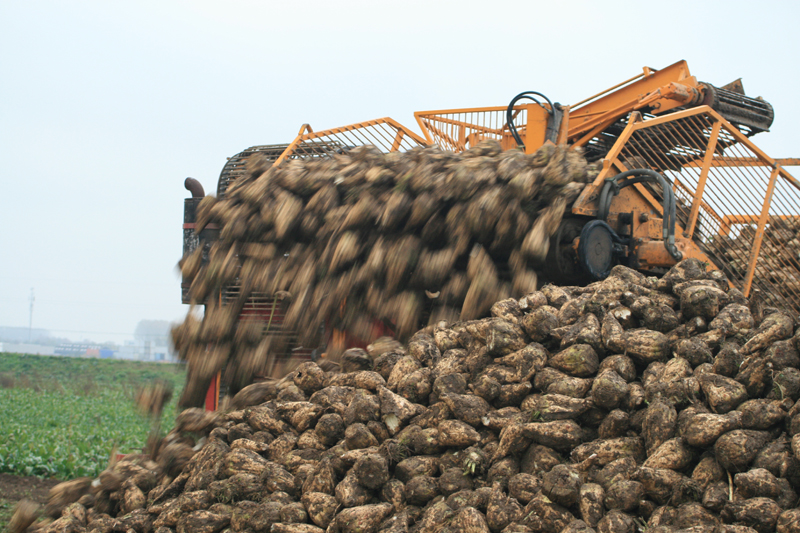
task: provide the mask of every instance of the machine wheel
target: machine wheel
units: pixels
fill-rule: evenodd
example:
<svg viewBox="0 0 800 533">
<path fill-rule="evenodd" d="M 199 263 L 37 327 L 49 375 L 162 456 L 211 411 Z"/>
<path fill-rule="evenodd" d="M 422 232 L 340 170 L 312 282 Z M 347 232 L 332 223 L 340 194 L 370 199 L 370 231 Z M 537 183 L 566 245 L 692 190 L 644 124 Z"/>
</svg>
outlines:
<svg viewBox="0 0 800 533">
<path fill-rule="evenodd" d="M 578 258 L 585 271 L 595 280 L 605 279 L 609 274 L 613 264 L 614 250 L 614 234 L 612 229 L 604 222 L 600 220 L 593 220 L 585 225 L 581 231 L 578 249 Z"/>
<path fill-rule="evenodd" d="M 586 219 L 572 218 L 566 218 L 561 223 L 558 229 L 551 239 L 547 258 L 543 270 L 549 281 L 564 284 L 579 285 L 590 280 L 578 260 L 573 241 L 581 235 L 581 231 L 586 223 Z"/>
</svg>

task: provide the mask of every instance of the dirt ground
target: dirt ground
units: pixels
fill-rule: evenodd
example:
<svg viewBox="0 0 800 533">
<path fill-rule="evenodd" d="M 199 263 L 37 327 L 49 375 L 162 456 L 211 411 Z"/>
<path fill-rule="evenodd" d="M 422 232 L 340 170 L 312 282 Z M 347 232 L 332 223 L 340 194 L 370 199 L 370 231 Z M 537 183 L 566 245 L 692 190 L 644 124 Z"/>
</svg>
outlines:
<svg viewBox="0 0 800 533">
<path fill-rule="evenodd" d="M 50 488 L 61 482 L 57 480 L 45 480 L 35 477 L 24 477 L 0 473 L 0 498 L 16 503 L 20 499 L 27 498 L 42 504 L 46 504 L 48 493 Z"/>
<path fill-rule="evenodd" d="M 46 503 L 48 495 L 49 489 L 61 482 L 57 480 L 45 480 L 34 477 L 26 477 L 10 475 L 11 474 L 0 473 L 0 530 L 2 530 L 9 520 L 14 507 L 19 500 L 27 498 L 43 505 Z"/>
</svg>

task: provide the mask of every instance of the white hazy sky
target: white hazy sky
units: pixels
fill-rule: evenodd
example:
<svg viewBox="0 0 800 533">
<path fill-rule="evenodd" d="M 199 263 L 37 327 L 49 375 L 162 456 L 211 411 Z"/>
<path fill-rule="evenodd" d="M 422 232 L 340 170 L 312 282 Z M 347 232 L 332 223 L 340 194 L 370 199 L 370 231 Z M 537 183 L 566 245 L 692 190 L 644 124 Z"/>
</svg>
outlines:
<svg viewBox="0 0 800 533">
<path fill-rule="evenodd" d="M 73 339 L 116 340 L 130 338 L 139 319 L 179 320 L 184 314 L 175 264 L 180 257 L 185 176 L 195 177 L 212 193 L 225 159 L 250 145 L 289 142 L 306 121 L 318 130 L 389 115 L 415 130 L 414 110 L 505 104 L 518 92 L 535 89 L 562 103 L 571 104 L 640 72 L 643 65 L 659 68 L 685 58 L 698 79 L 720 86 L 741 76 L 748 95 L 765 97 L 777 110 L 772 132 L 753 139 L 773 157 L 800 157 L 797 55 L 800 50 L 800 3 L 784 1 L 628 1 L 352 1 L 195 1 L 1 0 L 0 11 L 0 326 L 28 326 L 29 290 L 35 287 L 33 325 Z"/>
</svg>

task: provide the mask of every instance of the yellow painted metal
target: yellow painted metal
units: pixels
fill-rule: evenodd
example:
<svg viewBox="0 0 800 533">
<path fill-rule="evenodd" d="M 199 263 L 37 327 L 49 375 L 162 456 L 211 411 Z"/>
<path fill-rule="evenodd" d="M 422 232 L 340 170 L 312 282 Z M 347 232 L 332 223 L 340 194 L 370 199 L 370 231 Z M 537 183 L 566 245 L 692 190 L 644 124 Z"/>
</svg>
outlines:
<svg viewBox="0 0 800 533">
<path fill-rule="evenodd" d="M 720 228 L 718 234 L 721 236 L 729 236 L 732 229 L 735 225 L 748 225 L 757 224 L 759 220 L 759 215 L 752 215 L 735 214 L 731 215 L 726 215 L 720 218 Z M 800 214 L 796 215 L 772 215 L 768 216 L 767 223 L 771 224 L 781 222 L 785 222 L 789 221 L 796 222 L 800 222 Z"/>
<path fill-rule="evenodd" d="M 559 141 L 576 146 L 583 146 L 614 123 L 632 111 L 645 108 L 662 113 L 697 101 L 702 94 L 698 82 L 690 73 L 686 61 L 680 61 L 661 70 L 644 68 L 642 73 L 565 109 L 562 125 L 567 135 L 559 135 Z M 495 106 L 415 112 L 415 118 L 428 143 L 440 143 L 444 148 L 461 151 L 481 139 L 492 138 L 500 141 L 506 149 L 513 147 L 513 143 L 509 141 L 510 133 L 505 122 L 506 107 Z M 525 141 L 526 151 L 532 152 L 544 143 L 546 124 L 541 107 L 534 104 L 515 106 L 514 122 L 520 135 Z"/>
<path fill-rule="evenodd" d="M 550 115 L 548 111 L 537 104 L 526 104 L 527 119 L 527 126 L 524 138 L 525 149 L 525 153 L 531 154 L 544 144 L 546 140 L 546 131 L 548 122 Z"/>
<path fill-rule="evenodd" d="M 449 144 L 457 149 L 457 151 L 462 151 L 467 148 L 462 145 L 459 141 L 458 137 L 454 139 L 449 134 L 442 130 L 441 130 L 432 124 L 425 130 L 426 138 L 431 137 L 431 134 L 435 134 L 437 137 L 442 139 L 448 142 Z M 429 142 L 433 143 L 433 139 Z M 460 125 L 459 130 L 460 132 Z"/>
<path fill-rule="evenodd" d="M 679 61 L 674 64 L 645 76 L 612 92 L 604 91 L 605 96 L 590 101 L 579 106 L 573 106 L 570 115 L 570 139 L 594 129 L 598 124 L 605 123 L 612 117 L 618 118 L 634 110 L 642 98 L 674 82 L 679 82 L 683 85 L 697 88 L 697 81 L 690 73 L 686 61 Z M 673 102 L 665 101 L 659 111 L 665 111 L 684 104 L 686 102 Z"/>
<path fill-rule="evenodd" d="M 405 130 L 400 129 L 402 130 L 398 130 L 397 134 L 394 141 L 392 145 L 391 151 L 393 152 L 399 150 L 403 137 L 405 134 Z"/>
<path fill-rule="evenodd" d="M 758 166 L 779 167 L 781 176 L 795 187 L 800 189 L 800 182 L 780 165 L 778 160 L 772 158 L 755 145 L 748 137 L 743 134 L 735 127 L 729 123 L 718 113 L 708 106 L 699 106 L 693 108 L 648 120 L 648 124 L 652 126 L 667 122 L 671 122 L 686 117 L 706 114 L 710 116 L 714 119 L 722 122 L 727 125 L 726 130 L 737 142 L 746 146 L 755 154 L 755 158 L 747 158 L 748 166 Z M 798 159 L 785 159 L 792 164 L 796 164 Z M 756 165 L 752 163 L 752 159 L 756 159 L 760 161 L 761 165 Z"/>
<path fill-rule="evenodd" d="M 673 122 L 685 118 L 698 115 L 713 113 L 714 118 L 724 119 L 708 106 L 697 106 L 656 117 L 648 118 L 647 123 L 648 127 L 653 127 L 664 123 Z"/>
<path fill-rule="evenodd" d="M 714 157 L 711 162 L 711 167 L 735 167 L 758 166 L 771 166 L 766 162 L 756 157 L 738 158 L 726 157 L 722 156 L 720 157 Z M 779 165 L 784 166 L 800 166 L 800 158 L 776 158 L 774 161 Z M 702 166 L 705 163 L 698 161 L 687 163 L 687 167 Z"/>
<path fill-rule="evenodd" d="M 634 191 L 636 191 L 636 195 L 625 195 L 623 191 L 615 200 L 613 207 L 616 212 L 629 212 L 635 208 L 649 210 L 644 212 L 649 212 L 658 215 L 663 216 L 663 207 L 659 201 L 641 184 L 637 183 L 632 186 Z M 616 158 L 613 165 L 621 172 L 632 170 Z M 594 217 L 597 213 L 596 208 L 593 213 Z"/>
<path fill-rule="evenodd" d="M 645 121 L 638 112 L 633 112 L 627 126 L 605 158 L 609 162 L 621 172 L 629 169 L 618 159 L 621 151 L 626 145 L 634 132 L 643 129 L 679 120 L 688 117 L 704 114 L 711 115 L 716 122 L 709 141 L 709 145 L 705 148 L 706 158 L 713 157 L 719 132 L 723 122 L 728 125 L 727 131 L 738 138 L 739 142 L 744 143 L 753 148 L 756 153 L 760 152 L 750 140 L 708 106 L 701 106 L 677 112 L 661 117 L 651 118 Z M 603 171 L 597 177 L 591 185 L 585 188 L 574 204 L 572 210 L 574 214 L 594 216 L 598 212 L 594 203 L 599 197 L 599 193 L 606 178 L 615 174 Z M 658 213 L 662 213 L 662 207 L 658 201 L 649 194 L 642 185 L 634 185 L 641 193 L 647 204 Z M 759 158 L 760 164 L 756 165 L 753 160 L 748 160 L 748 166 L 773 166 L 776 160 L 768 160 L 762 151 Z M 697 211 L 702 203 L 702 195 L 706 178 L 702 178 L 702 185 L 698 191 L 689 191 L 695 196 Z M 696 167 L 704 165 L 705 159 L 692 162 L 686 166 Z M 694 230 L 694 222 L 686 226 L 692 229 L 687 233 L 690 237 Z M 736 166 L 734 160 L 729 159 L 724 166 Z M 796 182 L 792 176 L 787 173 L 786 180 Z M 705 174 L 709 173 L 706 168 Z"/>
<path fill-rule="evenodd" d="M 716 222 L 722 223 L 724 217 L 717 214 L 711 206 L 701 199 L 699 203 L 700 208 L 703 209 L 704 214 L 711 216 Z M 687 195 L 693 198 L 692 205 L 695 205 L 694 198 L 696 195 L 695 190 L 685 184 L 682 181 L 675 179 L 676 191 L 679 190 L 683 192 Z M 684 232 L 684 236 L 689 237 L 692 236 L 688 232 Z"/>
<path fill-rule="evenodd" d="M 420 118 L 427 118 L 446 115 L 451 115 L 471 113 L 494 112 L 501 112 L 505 113 L 507 109 L 507 106 L 491 106 L 489 107 L 480 107 L 458 108 L 438 110 L 418 111 L 414 113 L 415 117 Z M 525 107 L 523 105 L 519 107 Z"/>
<path fill-rule="evenodd" d="M 668 268 L 674 265 L 676 261 L 667 251 L 662 240 L 658 239 L 639 239 L 633 246 L 632 254 L 634 258 L 633 262 L 639 269 L 646 270 L 654 268 Z M 684 259 L 693 258 L 697 259 L 704 263 L 713 264 L 706 255 L 689 240 L 680 238 L 676 238 L 676 247 L 683 256 Z"/>
<path fill-rule="evenodd" d="M 389 152 L 399 150 L 404 142 L 408 141 L 412 145 L 429 145 L 429 141 L 390 118 L 386 117 L 379 119 L 357 123 L 346 126 L 316 132 L 315 133 L 307 123 L 302 126 L 298 135 L 277 159 L 274 164 L 279 165 L 287 159 L 297 155 L 298 150 L 304 143 L 317 141 L 334 140 L 340 144 L 348 140 L 354 145 L 372 144 Z"/>
<path fill-rule="evenodd" d="M 583 189 L 579 196 L 573 204 L 572 213 L 578 215 L 591 216 L 595 216 L 597 212 L 596 202 L 599 198 L 600 191 L 606 178 L 611 177 L 617 173 L 612 170 L 613 164 L 616 160 L 619 153 L 634 131 L 636 123 L 641 119 L 640 113 L 636 112 L 631 114 L 629 122 L 616 142 L 604 159 L 604 167 L 592 183 Z"/>
<path fill-rule="evenodd" d="M 293 140 L 280 156 L 278 157 L 274 163 L 274 166 L 278 166 L 288 157 L 293 153 L 299 143 L 302 141 L 305 134 L 303 132 L 303 128 L 301 128 L 300 132 L 297 137 Z"/>
<path fill-rule="evenodd" d="M 744 286 L 742 291 L 746 297 L 749 295 L 752 285 L 753 278 L 764 234 L 764 230 L 766 225 L 777 178 L 779 174 L 779 169 L 775 168 L 771 173 L 767 190 L 763 203 L 751 252 L 750 260 L 745 278 Z"/>
<path fill-rule="evenodd" d="M 358 123 L 342 127 L 334 128 L 323 131 L 310 133 L 305 136 L 306 139 L 312 139 L 321 137 L 332 134 L 339 133 L 361 129 L 366 127 L 384 123 L 390 125 L 397 130 L 402 130 L 416 141 L 419 143 L 424 144 L 426 141 L 414 132 L 408 129 L 389 117 Z"/>
<path fill-rule="evenodd" d="M 428 144 L 439 144 L 442 148 L 460 152 L 485 139 L 493 139 L 499 141 L 504 149 L 516 148 L 516 144 L 506 123 L 506 107 L 493 107 L 453 109 L 415 112 L 415 118 Z M 543 112 L 541 107 L 535 104 L 522 104 L 514 107 L 512 117 L 520 137 L 525 139 L 530 130 L 529 119 L 533 118 L 537 120 Z M 535 150 L 543 143 L 546 123 L 537 125 L 541 130 L 541 141 L 526 142 L 526 146 L 537 143 L 531 147 Z M 528 114 L 529 108 L 533 114 Z"/>
<path fill-rule="evenodd" d="M 721 122 L 715 122 L 709 140 L 707 149 L 696 192 L 694 195 L 688 225 L 683 235 L 690 238 L 694 231 L 698 215 L 707 178 L 714 156 L 721 127 Z"/>
<path fill-rule="evenodd" d="M 589 143 L 593 139 L 599 134 L 610 126 L 614 121 L 613 119 L 602 123 L 598 124 L 591 130 L 586 133 L 581 137 L 573 141 L 572 146 L 578 147 L 582 147 Z"/>
<path fill-rule="evenodd" d="M 591 96 L 572 105 L 571 107 L 576 108 L 588 102 L 592 101 L 632 82 L 650 74 L 653 71 L 647 67 L 644 66 L 643 73 L 636 75 L 601 92 Z"/>
<path fill-rule="evenodd" d="M 743 134 L 736 128 L 732 127 L 730 130 L 730 134 L 737 139 L 737 141 L 748 146 L 756 156 L 769 166 L 777 168 L 781 176 L 799 190 L 800 190 L 800 182 L 781 166 L 779 165 L 777 161 L 769 156 L 755 145 Z M 717 117 L 721 120 L 724 120 L 717 112 L 712 109 L 708 108 L 709 113 Z"/>
<path fill-rule="evenodd" d="M 697 103 L 702 95 L 700 84 L 691 74 L 685 61 L 680 61 L 661 70 L 656 70 L 645 67 L 642 73 L 565 109 L 562 127 L 567 131 L 566 135 L 559 135 L 559 141 L 574 146 L 584 146 L 599 134 L 632 111 L 645 108 L 659 114 L 684 106 Z M 480 139 L 493 138 L 500 141 L 505 149 L 513 147 L 505 120 L 506 107 L 495 106 L 415 112 L 415 118 L 428 143 L 440 143 L 443 148 L 461 151 Z M 514 121 L 520 135 L 525 141 L 526 151 L 531 152 L 543 144 L 546 121 L 542 120 L 542 108 L 533 103 L 515 107 Z"/>
</svg>

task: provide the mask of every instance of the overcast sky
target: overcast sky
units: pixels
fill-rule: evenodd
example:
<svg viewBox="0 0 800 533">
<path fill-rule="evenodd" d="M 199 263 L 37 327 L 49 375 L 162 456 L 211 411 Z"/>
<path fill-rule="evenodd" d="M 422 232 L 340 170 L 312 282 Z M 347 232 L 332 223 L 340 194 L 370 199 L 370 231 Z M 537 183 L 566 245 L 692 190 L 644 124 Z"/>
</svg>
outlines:
<svg viewBox="0 0 800 533">
<path fill-rule="evenodd" d="M 741 76 L 748 95 L 761 95 L 775 106 L 776 117 L 771 131 L 753 139 L 773 157 L 800 157 L 797 55 L 800 50 L 798 2 L 740 1 L 711 2 L 487 1 L 202 1 L 138 0 L 134 2 L 7 0 L 0 4 L 0 326 L 28 326 L 29 290 L 36 289 L 33 325 L 72 339 L 119 340 L 130 338 L 139 319 L 179 320 L 185 314 L 175 265 L 180 256 L 185 176 L 195 177 L 212 193 L 225 159 L 252 145 L 290 142 L 306 121 L 319 130 L 387 115 L 416 130 L 413 111 L 472 106 L 504 105 L 522 90 L 538 90 L 568 105 L 639 73 L 644 65 L 658 69 L 684 58 L 697 78 L 721 86 Z"/>
</svg>

